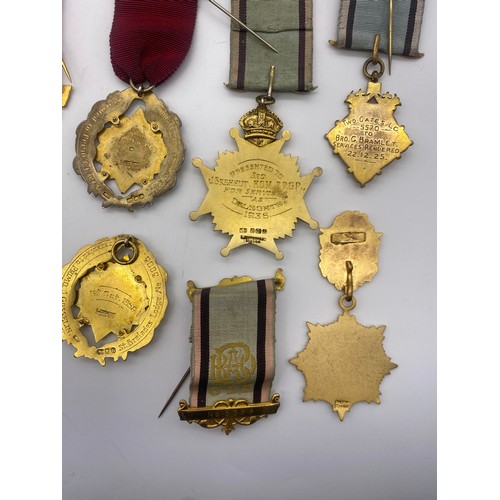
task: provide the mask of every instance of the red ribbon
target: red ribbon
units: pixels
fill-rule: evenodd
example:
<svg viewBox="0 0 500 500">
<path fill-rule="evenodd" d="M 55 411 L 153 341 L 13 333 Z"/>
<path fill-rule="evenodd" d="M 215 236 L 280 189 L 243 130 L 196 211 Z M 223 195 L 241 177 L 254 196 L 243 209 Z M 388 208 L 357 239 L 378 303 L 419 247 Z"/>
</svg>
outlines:
<svg viewBox="0 0 500 500">
<path fill-rule="evenodd" d="M 184 59 L 190 47 L 193 35 L 197 10 L 197 0 L 115 0 L 115 12 L 110 37 L 111 60 L 114 72 L 122 80 L 128 84 L 131 80 L 136 87 L 148 81 L 152 86 L 160 84 L 176 71 Z"/>
</svg>

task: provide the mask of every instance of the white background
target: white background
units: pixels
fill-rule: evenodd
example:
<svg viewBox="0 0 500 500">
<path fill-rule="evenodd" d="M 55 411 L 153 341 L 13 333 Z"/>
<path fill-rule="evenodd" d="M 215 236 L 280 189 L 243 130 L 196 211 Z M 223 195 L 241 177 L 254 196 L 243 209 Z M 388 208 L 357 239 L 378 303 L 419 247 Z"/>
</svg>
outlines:
<svg viewBox="0 0 500 500">
<path fill-rule="evenodd" d="M 180 69 L 155 92 L 181 118 L 186 154 L 176 187 L 149 206 L 131 213 L 115 208 L 101 208 L 101 200 L 87 193 L 85 183 L 73 170 L 75 130 L 96 101 L 125 86 L 114 74 L 109 60 L 109 35 L 113 14 L 112 2 L 92 1 L 63 3 L 63 54 L 75 86 L 67 108 L 63 110 L 62 147 L 62 264 L 68 263 L 79 248 L 105 236 L 129 232 L 142 239 L 168 273 L 169 308 L 151 344 L 121 361 L 101 367 L 96 361 L 73 357 L 74 348 L 62 345 L 62 498 L 220 500 L 232 498 L 323 499 L 431 499 L 436 497 L 436 8 L 430 1 L 424 13 L 420 49 L 426 55 L 418 61 L 394 57 L 392 76 L 387 73 L 381 78 L 383 92 L 397 93 L 402 103 L 395 115 L 415 144 L 362 190 L 322 136 L 348 112 L 344 99 L 350 91 L 367 87 L 361 68 L 369 54 L 332 48 L 327 41 L 335 38 L 339 1 L 314 1 L 314 82 L 318 90 L 308 95 L 277 93 L 273 110 L 293 134 L 283 151 L 298 157 L 302 175 L 321 165 L 324 174 L 314 180 L 305 198 L 311 214 L 324 229 L 344 210 L 358 210 L 367 213 L 376 230 L 383 233 L 377 276 L 357 291 L 356 319 L 364 325 L 387 325 L 384 344 L 387 353 L 398 366 L 381 384 L 381 405 L 356 403 L 341 423 L 326 402 L 301 402 L 305 377 L 287 361 L 304 348 L 307 339 L 305 322 L 331 323 L 337 318 L 339 292 L 320 274 L 318 233 L 299 220 L 293 237 L 276 242 L 286 257 L 278 262 L 272 254 L 250 245 L 234 250 L 226 259 L 218 253 L 229 237 L 213 230 L 210 215 L 192 223 L 187 214 L 198 207 L 207 191 L 201 175 L 190 160 L 197 156 L 213 167 L 218 151 L 237 149 L 228 132 L 244 113 L 255 106 L 255 93 L 241 93 L 226 89 L 229 67 L 229 19 L 207 1 L 200 2 L 192 46 Z M 226 277 L 245 274 L 258 278 L 270 277 L 281 266 L 287 279 L 285 290 L 277 296 L 275 391 L 281 394 L 282 405 L 277 415 L 226 436 L 219 430 L 208 430 L 179 421 L 176 413 L 177 401 L 188 396 L 188 383 L 183 386 L 169 409 L 157 420 L 162 405 L 188 366 L 191 305 L 185 292 L 188 279 L 207 287 Z"/>
</svg>

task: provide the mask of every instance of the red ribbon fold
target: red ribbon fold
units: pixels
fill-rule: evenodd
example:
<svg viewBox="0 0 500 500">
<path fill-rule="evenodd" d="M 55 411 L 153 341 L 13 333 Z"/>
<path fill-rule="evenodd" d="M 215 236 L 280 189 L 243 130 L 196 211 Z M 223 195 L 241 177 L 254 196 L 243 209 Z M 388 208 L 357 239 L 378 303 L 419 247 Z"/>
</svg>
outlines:
<svg viewBox="0 0 500 500">
<path fill-rule="evenodd" d="M 160 84 L 176 71 L 186 56 L 191 44 L 195 25 L 198 0 L 115 0 L 115 12 L 110 37 L 111 61 L 116 76 L 126 83 L 131 82 L 137 86 L 147 82 L 152 85 Z"/>
</svg>

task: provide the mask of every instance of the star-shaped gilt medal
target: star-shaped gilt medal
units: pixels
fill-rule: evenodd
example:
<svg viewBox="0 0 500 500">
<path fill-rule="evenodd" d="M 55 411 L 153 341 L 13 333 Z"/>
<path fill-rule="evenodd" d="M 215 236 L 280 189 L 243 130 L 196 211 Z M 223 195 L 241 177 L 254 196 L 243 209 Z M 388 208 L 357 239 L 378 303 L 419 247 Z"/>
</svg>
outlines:
<svg viewBox="0 0 500 500">
<path fill-rule="evenodd" d="M 192 221 L 208 213 L 212 214 L 215 229 L 232 236 L 229 244 L 220 251 L 223 256 L 227 256 L 233 249 L 246 244 L 257 245 L 273 253 L 277 259 L 283 258 L 283 253 L 276 246 L 275 239 L 292 235 L 297 219 L 303 220 L 313 229 L 318 228 L 318 223 L 312 219 L 304 201 L 304 197 L 314 177 L 321 175 L 322 169 L 317 167 L 309 174 L 301 176 L 297 162 L 298 158 L 280 153 L 284 143 L 292 137 L 289 131 L 283 131 L 281 139 L 275 139 L 282 126 L 280 119 L 266 107 L 265 103 L 259 103 L 258 107 L 245 114 L 240 120 L 240 124 L 245 134 L 243 139 L 236 128 L 230 129 L 230 135 L 236 142 L 239 151 L 219 152 L 215 168 L 209 168 L 198 158 L 193 159 L 193 165 L 200 169 L 207 187 L 208 192 L 197 211 L 191 212 L 190 217 Z"/>
<path fill-rule="evenodd" d="M 382 345 L 385 326 L 377 327 L 365 327 L 357 322 L 356 317 L 344 312 L 335 323 L 323 325 L 307 323 L 309 340 L 306 348 L 290 361 L 304 374 L 306 381 L 303 400 L 322 400 L 329 403 L 342 421 L 353 404 L 362 401 L 380 403 L 380 395 L 379 386 L 385 376 L 393 369 L 397 367 L 386 354 Z"/>
</svg>

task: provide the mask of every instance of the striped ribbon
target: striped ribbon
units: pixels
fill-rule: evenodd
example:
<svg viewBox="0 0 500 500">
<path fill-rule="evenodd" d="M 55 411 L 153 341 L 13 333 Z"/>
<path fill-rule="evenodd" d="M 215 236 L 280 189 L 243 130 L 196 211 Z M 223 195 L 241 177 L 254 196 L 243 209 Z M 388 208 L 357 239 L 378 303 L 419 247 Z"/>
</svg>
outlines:
<svg viewBox="0 0 500 500">
<path fill-rule="evenodd" d="M 244 399 L 251 403 L 268 402 L 271 397 L 271 387 L 275 372 L 274 346 L 275 340 L 275 284 L 273 279 L 268 279 L 232 285 L 198 289 L 193 293 L 193 313 L 191 337 L 192 347 L 191 360 L 190 407 L 202 407 L 213 406 L 217 401 L 230 399 Z"/>
<path fill-rule="evenodd" d="M 273 87 L 274 91 L 290 91 L 307 92 L 315 89 L 312 82 L 313 36 L 312 0 L 232 0 L 231 7 L 232 14 L 272 45 L 278 52 L 277 54 L 235 22 L 232 22 L 230 41 L 230 70 L 228 86 L 235 89 L 259 91 L 267 91 L 270 65 L 275 65 L 276 73 Z"/>
<path fill-rule="evenodd" d="M 389 0 L 341 0 L 338 22 L 338 37 L 336 43 L 337 48 L 372 51 L 375 35 L 380 33 L 380 51 L 388 52 Z M 393 0 L 393 26 L 392 53 L 410 57 L 418 57 L 423 56 L 418 50 L 425 0 Z"/>
</svg>

